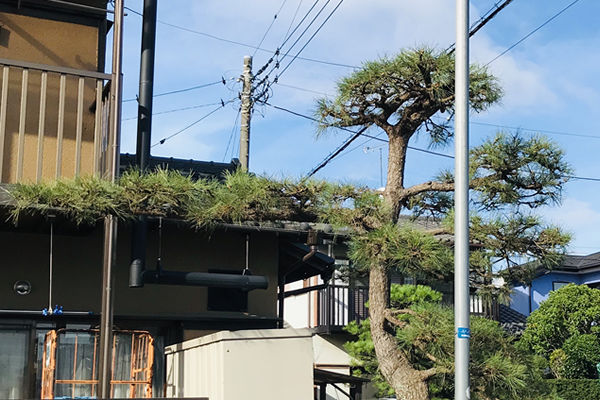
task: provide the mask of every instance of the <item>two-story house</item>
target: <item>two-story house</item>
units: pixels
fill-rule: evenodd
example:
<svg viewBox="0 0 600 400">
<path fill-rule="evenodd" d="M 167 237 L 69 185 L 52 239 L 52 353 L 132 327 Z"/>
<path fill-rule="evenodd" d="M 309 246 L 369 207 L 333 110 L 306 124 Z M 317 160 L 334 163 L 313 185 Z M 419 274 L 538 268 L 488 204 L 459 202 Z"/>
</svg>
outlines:
<svg viewBox="0 0 600 400">
<path fill-rule="evenodd" d="M 2 257 L 0 287 L 0 399 L 98 395 L 97 354 L 102 295 L 103 231 L 101 222 L 92 226 L 77 225 L 59 214 L 47 218 L 34 211 L 20 217 L 16 224 L 8 219 L 12 200 L 4 189 L 17 182 L 34 182 L 94 174 L 105 177 L 112 155 L 110 106 L 112 75 L 105 73 L 106 38 L 112 24 L 106 0 L 1 0 L 0 5 L 0 246 Z M 306 245 L 309 227 L 305 224 L 243 225 L 220 226 L 212 232 L 198 231 L 179 220 L 149 220 L 147 243 L 148 269 L 161 255 L 164 271 L 240 274 L 248 267 L 253 274 L 268 279 L 267 287 L 250 291 L 194 286 L 147 285 L 135 289 L 129 288 L 131 224 L 118 223 L 113 291 L 114 295 L 113 392 L 115 396 L 162 397 L 165 392 L 164 348 L 169 345 L 222 330 L 277 328 L 282 325 L 278 298 L 284 284 L 316 276 L 330 277 L 332 259 L 320 253 L 303 260 L 310 250 Z M 153 158 L 151 162 L 200 176 L 217 176 L 224 171 L 236 168 L 236 163 L 215 163 Z M 131 156 L 121 155 L 121 165 L 131 164 Z"/>
</svg>

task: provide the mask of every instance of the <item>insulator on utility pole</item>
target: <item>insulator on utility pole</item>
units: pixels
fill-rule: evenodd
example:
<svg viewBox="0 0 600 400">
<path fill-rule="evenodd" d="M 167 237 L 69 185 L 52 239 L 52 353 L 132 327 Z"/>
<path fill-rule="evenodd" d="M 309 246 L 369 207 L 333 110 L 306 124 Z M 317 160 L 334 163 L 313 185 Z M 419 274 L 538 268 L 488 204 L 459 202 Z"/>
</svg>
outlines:
<svg viewBox="0 0 600 400">
<path fill-rule="evenodd" d="M 249 151 L 250 129 L 250 125 L 252 110 L 252 56 L 244 56 L 244 68 L 242 77 L 243 81 L 243 87 L 241 97 L 241 116 L 240 139 L 240 151 L 239 158 L 241 166 L 247 172 L 249 168 Z"/>
</svg>

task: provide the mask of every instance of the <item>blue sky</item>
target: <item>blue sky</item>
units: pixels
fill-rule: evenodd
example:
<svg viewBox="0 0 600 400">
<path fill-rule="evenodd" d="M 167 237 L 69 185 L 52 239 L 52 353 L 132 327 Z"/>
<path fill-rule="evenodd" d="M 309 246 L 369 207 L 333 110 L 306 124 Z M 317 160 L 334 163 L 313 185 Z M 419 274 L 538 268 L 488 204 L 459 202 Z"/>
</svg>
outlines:
<svg viewBox="0 0 600 400">
<path fill-rule="evenodd" d="M 156 57 L 155 94 L 168 92 L 216 82 L 224 78 L 227 83 L 155 98 L 154 113 L 192 107 L 186 110 L 155 115 L 153 119 L 153 143 L 174 134 L 217 108 L 216 103 L 233 99 L 231 103 L 177 136 L 152 148 L 153 155 L 221 161 L 237 157 L 239 145 L 238 94 L 240 86 L 236 79 L 241 74 L 244 55 L 254 55 L 254 72 L 259 69 L 274 53 L 255 49 L 273 22 L 260 48 L 274 51 L 282 43 L 291 25 L 295 26 L 313 4 L 315 0 L 159 0 L 159 20 L 194 31 L 249 45 L 245 47 L 158 23 Z M 506 93 L 502 104 L 471 118 L 471 145 L 477 145 L 502 126 L 517 127 L 547 134 L 565 149 L 567 159 L 580 177 L 600 178 L 600 171 L 596 148 L 600 146 L 596 117 L 600 96 L 600 81 L 596 78 L 600 57 L 600 33 L 596 19 L 600 12 L 600 1 L 580 0 L 554 20 L 490 65 L 491 71 L 500 78 Z M 345 0 L 299 56 L 353 67 L 382 55 L 393 55 L 404 47 L 427 45 L 445 48 L 455 41 L 454 0 Z M 252 119 L 250 157 L 250 168 L 253 172 L 279 176 L 303 176 L 348 138 L 349 133 L 343 131 L 315 141 L 315 126 L 309 120 L 269 107 L 258 107 Z M 570 4 L 574 0 L 515 0 L 471 39 L 471 60 L 486 64 Z M 600 193 L 600 182 L 573 180 L 567 184 L 562 205 L 540 211 L 549 220 L 576 235 L 569 251 L 577 255 L 600 251 L 600 206 L 596 200 Z M 352 72 L 352 68 L 296 59 L 272 88 L 270 103 L 306 115 L 312 115 L 318 93 L 333 94 L 336 79 Z M 356 142 L 320 172 L 317 177 L 361 183 L 374 187 L 380 186 L 379 149 L 364 151 L 364 147 L 376 147 L 381 143 L 364 139 Z M 136 98 L 139 84 L 139 57 L 142 18 L 129 10 L 125 20 L 124 71 L 124 100 Z M 407 186 L 430 179 L 441 168 L 454 168 L 452 159 L 410 151 L 406 170 Z M 135 151 L 136 113 L 136 102 L 130 101 L 123 104 L 122 149 L 125 153 Z M 339 1 L 333 0 L 281 64 L 284 68 Z M 471 20 L 475 21 L 495 4 L 498 0 L 473 0 L 471 4 Z M 142 0 L 126 0 L 126 7 L 142 12 Z M 427 140 L 416 137 L 410 145 L 427 149 Z M 451 156 L 454 150 L 451 146 L 440 151 Z M 383 146 L 384 174 L 388 149 Z M 314 9 L 319 10 L 327 1 L 321 0 Z M 312 20 L 313 12 L 298 33 Z M 282 49 L 288 50 L 297 35 Z M 372 136 L 382 133 L 372 128 Z"/>
</svg>

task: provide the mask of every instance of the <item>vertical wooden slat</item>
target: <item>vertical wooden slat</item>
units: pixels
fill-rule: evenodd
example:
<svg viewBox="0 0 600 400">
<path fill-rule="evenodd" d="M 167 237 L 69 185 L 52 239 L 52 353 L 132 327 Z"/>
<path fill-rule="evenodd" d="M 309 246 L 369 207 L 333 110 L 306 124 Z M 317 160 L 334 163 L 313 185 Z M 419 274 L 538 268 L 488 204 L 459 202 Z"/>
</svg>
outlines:
<svg viewBox="0 0 600 400">
<path fill-rule="evenodd" d="M 3 72 L 2 89 L 0 102 L 0 182 L 2 181 L 2 177 L 4 160 L 4 154 L 5 134 L 6 130 L 7 110 L 8 91 L 9 81 L 9 69 L 8 65 L 3 67 Z"/>
<path fill-rule="evenodd" d="M 84 87 L 84 78 L 80 76 L 79 80 L 78 91 L 77 113 L 76 144 L 76 155 L 75 176 L 79 176 L 81 171 L 81 154 L 83 126 L 83 109 Z"/>
<path fill-rule="evenodd" d="M 21 102 L 19 120 L 19 129 L 17 169 L 16 176 L 16 180 L 19 181 L 22 179 L 23 172 L 24 156 L 25 134 L 25 129 L 27 105 L 28 81 L 29 69 L 23 69 L 21 87 Z"/>
<path fill-rule="evenodd" d="M 74 351 L 73 362 L 73 375 L 72 379 L 73 381 L 71 387 L 72 385 L 71 391 L 72 389 L 72 398 L 74 399 L 76 398 L 75 393 L 75 382 L 77 379 L 76 373 L 77 371 L 77 363 L 78 343 L 78 335 L 76 332 L 75 337 Z"/>
<path fill-rule="evenodd" d="M 65 97 L 66 89 L 66 75 L 61 74 L 60 79 L 59 99 L 58 116 L 57 141 L 56 171 L 56 179 L 60 178 L 61 174 L 62 160 L 63 138 L 64 128 Z"/>
<path fill-rule="evenodd" d="M 96 83 L 96 104 L 95 117 L 94 140 L 94 173 L 96 176 L 101 174 L 101 165 L 100 160 L 101 154 L 102 136 L 102 128 L 103 106 L 102 100 L 103 82 L 101 79 L 98 79 Z"/>
<path fill-rule="evenodd" d="M 37 166 L 36 181 L 40 182 L 42 178 L 43 168 L 43 156 L 44 138 L 44 134 L 46 106 L 47 84 L 47 77 L 48 73 L 44 70 L 41 74 L 40 99 L 39 117 L 38 128 L 38 143 Z"/>
</svg>

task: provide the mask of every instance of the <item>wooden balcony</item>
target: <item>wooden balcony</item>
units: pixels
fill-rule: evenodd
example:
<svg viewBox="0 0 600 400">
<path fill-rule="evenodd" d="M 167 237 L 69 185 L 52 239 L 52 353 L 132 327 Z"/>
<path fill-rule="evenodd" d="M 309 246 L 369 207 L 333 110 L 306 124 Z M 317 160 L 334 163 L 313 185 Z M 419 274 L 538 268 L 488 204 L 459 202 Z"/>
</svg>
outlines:
<svg viewBox="0 0 600 400">
<path fill-rule="evenodd" d="M 46 179 L 78 176 L 84 174 L 105 174 L 112 146 L 109 142 L 110 96 L 110 74 L 37 64 L 0 58 L 1 81 L 0 96 L 0 183 L 14 183 L 23 181 L 36 182 Z"/>
</svg>

